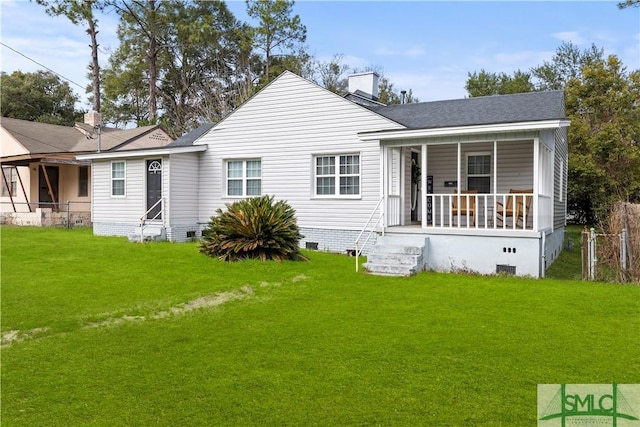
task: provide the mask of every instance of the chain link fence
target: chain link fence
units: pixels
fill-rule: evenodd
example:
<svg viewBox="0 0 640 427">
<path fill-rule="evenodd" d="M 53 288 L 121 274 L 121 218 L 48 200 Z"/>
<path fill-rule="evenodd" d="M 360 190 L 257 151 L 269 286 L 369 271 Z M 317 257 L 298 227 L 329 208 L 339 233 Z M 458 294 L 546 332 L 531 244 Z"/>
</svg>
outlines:
<svg viewBox="0 0 640 427">
<path fill-rule="evenodd" d="M 68 201 L 61 203 L 55 203 L 47 202 L 37 203 L 15 202 L 2 202 L 0 208 L 0 224 L 7 225 L 34 226 L 50 226 L 71 228 L 79 226 L 91 226 L 91 203 L 79 201 Z"/>
</svg>

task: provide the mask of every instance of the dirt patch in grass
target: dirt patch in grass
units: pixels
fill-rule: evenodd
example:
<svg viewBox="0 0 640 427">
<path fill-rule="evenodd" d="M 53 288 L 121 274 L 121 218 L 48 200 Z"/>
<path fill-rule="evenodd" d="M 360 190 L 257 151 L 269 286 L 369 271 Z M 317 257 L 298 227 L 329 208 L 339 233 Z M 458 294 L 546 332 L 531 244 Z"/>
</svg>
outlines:
<svg viewBox="0 0 640 427">
<path fill-rule="evenodd" d="M 15 330 L 11 330 L 1 333 L 0 346 L 7 346 L 13 343 L 35 338 L 49 332 L 49 328 L 36 328 L 29 330 L 25 331 Z"/>
</svg>

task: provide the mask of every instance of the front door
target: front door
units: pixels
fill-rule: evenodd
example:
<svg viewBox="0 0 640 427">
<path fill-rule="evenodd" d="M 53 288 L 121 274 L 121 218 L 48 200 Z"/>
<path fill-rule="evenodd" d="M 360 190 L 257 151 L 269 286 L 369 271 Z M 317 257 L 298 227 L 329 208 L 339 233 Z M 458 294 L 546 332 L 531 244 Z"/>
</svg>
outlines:
<svg viewBox="0 0 640 427">
<path fill-rule="evenodd" d="M 40 165 L 39 170 L 39 200 L 41 208 L 50 208 L 57 210 L 59 201 L 58 198 L 59 190 L 58 192 L 59 180 L 59 168 L 56 166 L 50 166 Z"/>
<path fill-rule="evenodd" d="M 148 209 L 147 219 L 161 219 L 162 215 L 161 211 L 162 207 L 162 203 L 158 203 L 162 196 L 162 159 L 153 159 L 146 162 L 147 170 L 146 190 L 147 196 L 147 211 Z"/>
</svg>

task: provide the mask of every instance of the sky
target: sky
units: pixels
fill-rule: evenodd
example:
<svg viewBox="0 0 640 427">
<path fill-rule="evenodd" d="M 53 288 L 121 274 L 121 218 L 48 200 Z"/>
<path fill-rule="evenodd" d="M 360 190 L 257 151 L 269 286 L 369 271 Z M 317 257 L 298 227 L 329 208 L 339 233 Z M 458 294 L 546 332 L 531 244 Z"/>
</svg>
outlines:
<svg viewBox="0 0 640 427">
<path fill-rule="evenodd" d="M 467 94 L 464 86 L 470 72 L 484 70 L 511 74 L 517 70 L 526 71 L 551 59 L 557 48 L 564 42 L 571 42 L 583 50 L 594 44 L 609 54 L 615 54 L 630 71 L 640 69 L 640 8 L 617 9 L 617 1 L 502 1 L 498 2 L 478 1 L 320 1 L 298 0 L 293 9 L 307 28 L 306 48 L 321 61 L 327 61 L 337 54 L 342 55 L 343 63 L 358 69 L 374 66 L 382 70 L 398 90 L 410 90 L 422 101 L 464 98 Z M 17 70 L 32 72 L 47 67 L 72 81 L 71 86 L 82 98 L 81 107 L 88 109 L 84 87 L 90 83 L 86 70 L 90 60 L 89 38 L 82 27 L 71 24 L 66 17 L 50 17 L 41 5 L 24 0 L 0 0 L 0 70 L 9 73 Z M 101 66 L 106 65 L 109 53 L 117 48 L 117 15 L 112 12 L 98 17 Z M 247 15 L 245 1 L 229 1 L 229 8 L 239 20 L 252 23 Z M 21 55 L 37 61 L 39 65 Z"/>
</svg>

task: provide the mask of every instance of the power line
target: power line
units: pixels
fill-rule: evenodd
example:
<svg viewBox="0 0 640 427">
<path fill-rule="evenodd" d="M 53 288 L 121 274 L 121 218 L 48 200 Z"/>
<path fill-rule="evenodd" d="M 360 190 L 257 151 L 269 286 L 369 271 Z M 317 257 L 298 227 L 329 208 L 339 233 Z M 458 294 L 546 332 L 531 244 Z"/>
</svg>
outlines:
<svg viewBox="0 0 640 427">
<path fill-rule="evenodd" d="M 2 42 L 0 42 L 1 45 L 6 47 L 11 50 L 27 59 L 35 63 L 65 80 L 77 86 L 83 90 L 86 90 L 86 87 L 81 85 L 66 77 L 60 74 L 48 67 L 35 60 L 13 48 Z"/>
</svg>

